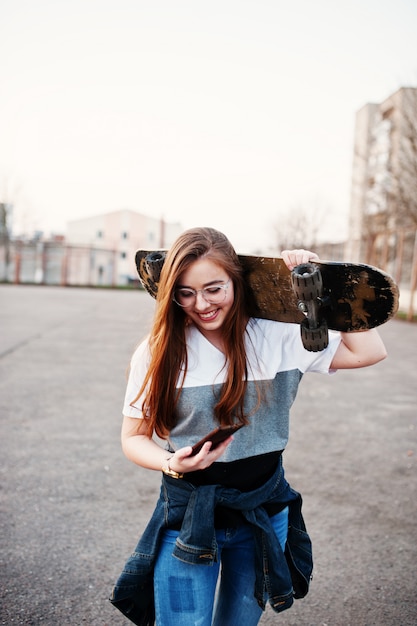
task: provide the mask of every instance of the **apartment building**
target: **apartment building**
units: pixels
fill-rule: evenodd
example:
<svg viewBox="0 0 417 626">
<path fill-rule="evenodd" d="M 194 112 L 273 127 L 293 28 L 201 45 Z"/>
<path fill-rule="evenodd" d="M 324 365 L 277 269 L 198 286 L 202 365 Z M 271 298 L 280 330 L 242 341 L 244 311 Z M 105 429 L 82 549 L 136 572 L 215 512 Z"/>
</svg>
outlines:
<svg viewBox="0 0 417 626">
<path fill-rule="evenodd" d="M 393 250 L 401 245 L 399 240 L 416 229 L 417 225 L 417 88 L 404 87 L 394 93 L 381 103 L 368 103 L 356 113 L 355 127 L 348 245 L 347 256 L 352 261 L 372 261 L 375 246 L 380 245 L 387 246 L 388 237 L 392 237 L 389 243 Z"/>
</svg>

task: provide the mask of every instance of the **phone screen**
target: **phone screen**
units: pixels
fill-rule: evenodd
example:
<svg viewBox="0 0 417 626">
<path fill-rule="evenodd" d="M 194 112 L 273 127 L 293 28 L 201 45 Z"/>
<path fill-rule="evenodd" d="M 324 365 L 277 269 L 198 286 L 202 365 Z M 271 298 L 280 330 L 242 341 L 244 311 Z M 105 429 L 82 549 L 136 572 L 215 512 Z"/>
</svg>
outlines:
<svg viewBox="0 0 417 626">
<path fill-rule="evenodd" d="M 191 456 L 196 455 L 200 451 L 202 447 L 207 441 L 211 441 L 212 445 L 211 450 L 215 449 L 218 445 L 241 428 L 244 424 L 236 424 L 229 426 L 221 426 L 215 429 L 203 438 L 192 447 L 192 452 Z"/>
</svg>

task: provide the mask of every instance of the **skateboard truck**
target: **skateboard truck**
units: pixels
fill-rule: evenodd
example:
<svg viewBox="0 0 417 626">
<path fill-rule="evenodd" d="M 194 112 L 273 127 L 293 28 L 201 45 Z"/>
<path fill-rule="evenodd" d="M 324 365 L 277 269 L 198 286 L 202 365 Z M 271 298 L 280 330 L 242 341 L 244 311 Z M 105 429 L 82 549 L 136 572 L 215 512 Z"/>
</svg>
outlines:
<svg viewBox="0 0 417 626">
<path fill-rule="evenodd" d="M 326 300 L 323 296 L 323 283 L 320 269 L 312 263 L 307 263 L 296 266 L 291 273 L 291 284 L 298 301 L 298 308 L 304 313 L 305 318 L 301 323 L 301 336 L 304 348 L 309 351 L 317 352 L 326 348 L 328 344 L 328 326 L 326 321 L 321 318 L 320 311 L 326 304 Z"/>
</svg>

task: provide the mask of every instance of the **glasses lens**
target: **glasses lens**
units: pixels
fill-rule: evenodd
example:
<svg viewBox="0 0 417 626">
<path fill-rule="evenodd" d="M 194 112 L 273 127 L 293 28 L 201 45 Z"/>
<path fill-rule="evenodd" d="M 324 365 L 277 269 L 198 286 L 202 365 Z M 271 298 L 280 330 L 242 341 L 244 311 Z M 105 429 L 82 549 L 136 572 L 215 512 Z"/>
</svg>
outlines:
<svg viewBox="0 0 417 626">
<path fill-rule="evenodd" d="M 224 300 L 226 296 L 226 291 L 224 285 L 218 285 L 206 288 L 201 291 L 205 300 L 213 304 L 218 303 Z"/>
<path fill-rule="evenodd" d="M 181 306 L 184 307 L 188 306 L 194 303 L 196 296 L 195 292 L 190 290 L 181 288 L 181 289 L 175 289 L 173 298 L 176 303 Z"/>
<path fill-rule="evenodd" d="M 216 304 L 225 300 L 226 296 L 226 291 L 229 281 L 228 283 L 220 285 L 214 285 L 198 291 L 186 288 L 179 288 L 174 291 L 173 300 L 182 307 L 190 306 L 194 304 L 198 293 L 201 293 L 204 299 L 209 303 Z"/>
</svg>

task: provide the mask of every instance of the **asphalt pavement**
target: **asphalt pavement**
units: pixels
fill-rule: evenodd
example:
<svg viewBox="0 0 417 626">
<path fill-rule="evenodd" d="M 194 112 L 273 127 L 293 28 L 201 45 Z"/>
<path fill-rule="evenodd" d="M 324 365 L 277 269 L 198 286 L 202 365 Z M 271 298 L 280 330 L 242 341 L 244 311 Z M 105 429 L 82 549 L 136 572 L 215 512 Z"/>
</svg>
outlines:
<svg viewBox="0 0 417 626">
<path fill-rule="evenodd" d="M 148 330 L 154 303 L 144 291 L 0 285 L 0 522 L 1 528 L 0 623 L 5 625 L 96 626 L 126 626 L 130 624 L 108 601 L 111 589 L 152 512 L 159 491 L 160 473 L 140 469 L 124 458 L 120 446 L 121 409 L 128 362 L 134 347 Z M 380 328 L 390 357 L 374 367 L 327 376 L 305 375 L 292 413 L 290 442 L 284 457 L 288 481 L 303 494 L 305 520 L 313 541 L 315 570 L 309 595 L 278 616 L 269 607 L 262 618 L 261 625 L 304 626 L 417 626 L 417 513 L 416 508 L 417 462 L 417 325 L 394 320 Z"/>
</svg>

